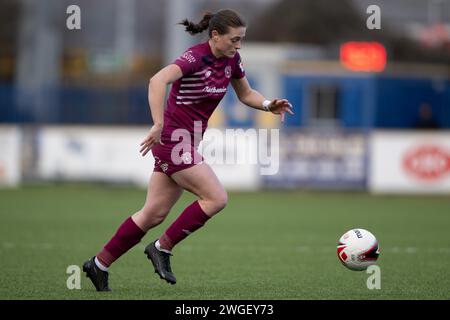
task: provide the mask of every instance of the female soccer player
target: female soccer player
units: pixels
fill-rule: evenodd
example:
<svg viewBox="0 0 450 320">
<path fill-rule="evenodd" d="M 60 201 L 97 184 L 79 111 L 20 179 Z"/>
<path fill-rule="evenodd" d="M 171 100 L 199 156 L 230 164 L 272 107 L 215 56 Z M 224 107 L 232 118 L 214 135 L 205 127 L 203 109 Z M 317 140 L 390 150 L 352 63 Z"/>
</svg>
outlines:
<svg viewBox="0 0 450 320">
<path fill-rule="evenodd" d="M 149 183 L 146 201 L 143 208 L 125 220 L 111 239 L 97 255 L 84 263 L 83 270 L 93 283 L 98 291 L 109 291 L 108 280 L 108 269 L 111 264 L 141 240 L 148 230 L 160 224 L 165 218 L 184 190 L 188 190 L 198 196 L 198 200 L 189 205 L 165 232 L 162 236 L 149 244 L 144 251 L 153 264 L 156 273 L 170 284 L 176 284 L 176 278 L 172 272 L 169 259 L 174 246 L 205 224 L 207 220 L 222 210 L 227 204 L 227 193 L 210 167 L 197 152 L 198 140 L 193 129 L 200 129 L 202 137 L 207 125 L 207 121 L 225 94 L 230 81 L 240 101 L 253 108 L 281 115 L 282 122 L 286 112 L 293 114 L 291 104 L 285 99 L 277 99 L 270 101 L 249 86 L 238 51 L 246 31 L 246 24 L 239 14 L 231 10 L 221 10 L 214 14 L 206 13 L 198 25 L 184 19 L 181 23 L 191 35 L 208 29 L 209 37 L 208 41 L 191 47 L 172 63 L 161 70 L 149 80 L 149 101 L 153 123 L 149 133 L 141 144 L 141 151 L 143 157 L 151 150 L 155 160 L 155 167 Z M 164 104 L 166 88 L 170 83 L 172 86 L 165 111 Z"/>
</svg>

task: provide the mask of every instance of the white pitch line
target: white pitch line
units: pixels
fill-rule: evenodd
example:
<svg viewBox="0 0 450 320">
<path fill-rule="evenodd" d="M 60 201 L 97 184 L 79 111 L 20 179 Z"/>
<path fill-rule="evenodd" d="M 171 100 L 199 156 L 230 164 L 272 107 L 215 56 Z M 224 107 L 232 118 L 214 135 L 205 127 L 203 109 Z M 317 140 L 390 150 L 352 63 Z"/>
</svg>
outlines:
<svg viewBox="0 0 450 320">
<path fill-rule="evenodd" d="M 50 243 L 29 243 L 31 244 L 22 243 L 18 244 L 10 242 L 3 242 L 2 244 L 2 248 L 7 250 L 11 249 L 20 248 L 24 248 L 36 250 L 50 250 L 54 248 L 54 244 Z"/>
<path fill-rule="evenodd" d="M 15 247 L 15 244 L 10 242 L 4 242 L 3 244 L 2 242 L 2 247 L 5 249 L 11 249 Z"/>
<path fill-rule="evenodd" d="M 450 247 L 436 247 L 438 248 L 430 247 L 425 248 L 409 247 L 401 247 L 397 246 L 385 247 L 381 246 L 381 254 L 385 253 L 394 254 L 416 254 L 420 253 L 437 254 L 450 254 Z M 5 250 L 9 250 L 21 248 L 37 250 L 54 250 L 57 246 L 52 243 L 24 243 L 2 242 L 0 248 Z M 319 253 L 321 254 L 335 252 L 337 247 L 329 246 L 320 246 L 318 247 L 303 245 L 292 247 L 295 252 L 302 254 Z M 241 246 L 240 247 L 226 246 L 218 246 L 215 250 L 226 251 L 243 251 L 248 250 L 253 251 L 274 251 L 279 250 L 279 246 L 249 246 L 245 247 Z M 199 250 L 205 250 L 208 249 L 200 245 L 199 246 L 185 245 L 182 244 L 176 248 L 183 252 L 189 252 Z M 147 244 L 140 243 L 132 249 L 143 251 Z"/>
</svg>

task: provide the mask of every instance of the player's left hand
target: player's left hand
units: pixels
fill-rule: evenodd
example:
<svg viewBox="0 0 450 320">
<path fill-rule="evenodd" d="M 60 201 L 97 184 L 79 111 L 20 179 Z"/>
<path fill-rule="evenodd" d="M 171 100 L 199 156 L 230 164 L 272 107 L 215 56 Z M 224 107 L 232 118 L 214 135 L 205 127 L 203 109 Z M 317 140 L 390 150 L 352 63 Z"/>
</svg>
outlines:
<svg viewBox="0 0 450 320">
<path fill-rule="evenodd" d="M 271 112 L 275 114 L 280 114 L 281 116 L 281 121 L 284 122 L 286 112 L 292 115 L 294 115 L 293 111 L 292 110 L 293 108 L 291 103 L 286 99 L 275 99 L 273 100 L 272 100 L 268 107 Z"/>
<path fill-rule="evenodd" d="M 140 148 L 140 153 L 144 156 L 150 151 L 155 144 L 160 143 L 162 144 L 161 140 L 161 136 L 162 126 L 160 125 L 153 125 L 149 133 L 144 140 L 140 143 L 141 149 Z"/>
</svg>

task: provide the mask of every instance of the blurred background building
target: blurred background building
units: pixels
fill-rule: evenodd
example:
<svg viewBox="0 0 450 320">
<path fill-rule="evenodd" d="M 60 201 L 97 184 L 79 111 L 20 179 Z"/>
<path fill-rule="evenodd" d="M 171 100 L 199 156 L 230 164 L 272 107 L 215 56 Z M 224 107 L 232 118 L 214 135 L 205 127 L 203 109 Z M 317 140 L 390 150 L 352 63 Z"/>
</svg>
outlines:
<svg viewBox="0 0 450 320">
<path fill-rule="evenodd" d="M 232 7 L 248 19 L 247 36 L 241 51 L 249 80 L 254 87 L 270 98 L 287 97 L 295 107 L 295 116 L 288 117 L 284 126 L 276 118 L 247 108 L 238 102 L 233 92 L 229 92 L 210 121 L 210 126 L 218 128 L 281 128 L 280 170 L 277 175 L 259 177 L 253 165 L 240 170 L 247 173 L 225 182 L 231 188 L 313 188 L 387 191 L 450 192 L 450 136 L 447 131 L 450 126 L 450 0 L 347 0 L 337 1 L 315 0 L 76 0 L 1 0 L 0 6 L 0 119 L 3 154 L 0 158 L 0 181 L 7 184 L 39 180 L 104 180 L 146 183 L 147 177 L 137 172 L 148 172 L 148 162 L 142 161 L 131 170 L 122 166 L 129 161 L 120 150 L 126 150 L 135 158 L 134 141 L 152 124 L 147 99 L 147 80 L 164 65 L 171 62 L 189 46 L 206 39 L 207 35 L 192 37 L 176 24 L 185 17 L 197 22 L 205 11 Z M 66 25 L 67 7 L 74 4 L 81 8 L 81 30 L 69 30 Z M 381 30 L 369 30 L 366 25 L 368 7 L 375 4 L 381 9 Z M 217 167 L 217 171 L 226 179 L 231 168 Z"/>
</svg>

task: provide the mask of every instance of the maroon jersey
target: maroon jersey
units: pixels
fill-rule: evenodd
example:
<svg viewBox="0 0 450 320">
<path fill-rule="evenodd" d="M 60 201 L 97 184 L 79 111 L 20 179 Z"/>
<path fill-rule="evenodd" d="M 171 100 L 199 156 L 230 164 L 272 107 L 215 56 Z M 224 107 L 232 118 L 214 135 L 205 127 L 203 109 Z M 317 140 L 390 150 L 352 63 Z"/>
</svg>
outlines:
<svg viewBox="0 0 450 320">
<path fill-rule="evenodd" d="M 191 134 L 191 145 L 194 145 L 194 122 L 201 121 L 201 138 L 206 129 L 208 120 L 223 97 L 232 78 L 239 79 L 245 76 L 245 72 L 242 65 L 239 53 L 236 53 L 233 58 L 224 57 L 216 58 L 212 52 L 208 41 L 194 46 L 185 51 L 174 63 L 182 69 L 183 76 L 173 83 L 167 103 L 167 107 L 164 113 L 164 125 L 161 136 L 161 141 L 165 144 L 175 144 L 179 141 L 171 141 L 172 132 L 177 129 L 185 129 Z"/>
</svg>

